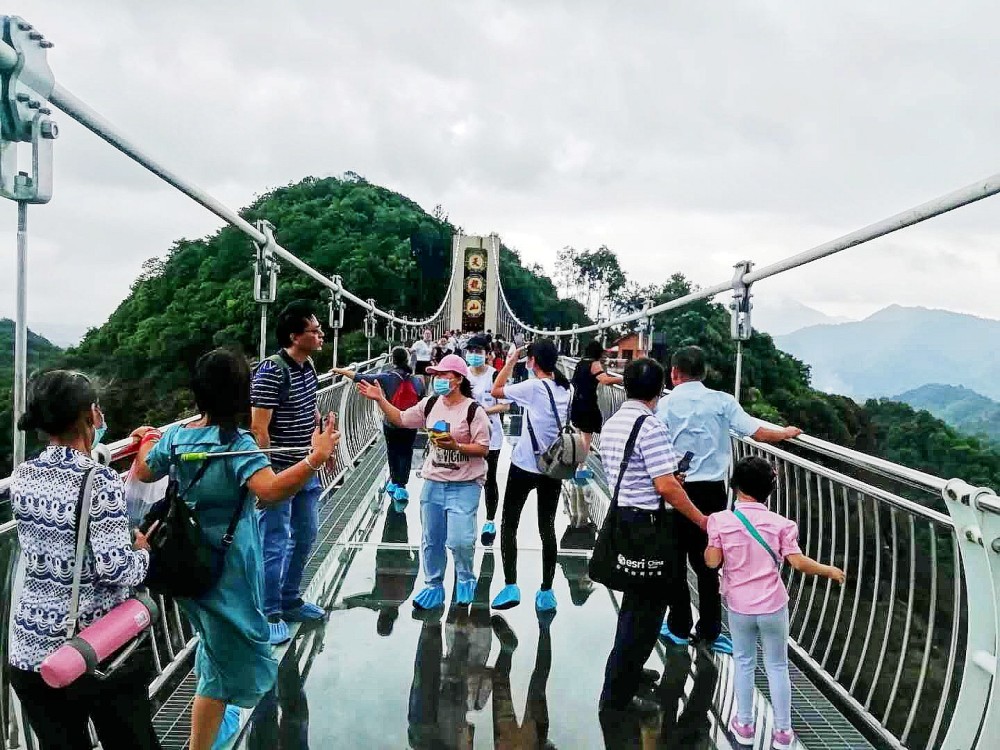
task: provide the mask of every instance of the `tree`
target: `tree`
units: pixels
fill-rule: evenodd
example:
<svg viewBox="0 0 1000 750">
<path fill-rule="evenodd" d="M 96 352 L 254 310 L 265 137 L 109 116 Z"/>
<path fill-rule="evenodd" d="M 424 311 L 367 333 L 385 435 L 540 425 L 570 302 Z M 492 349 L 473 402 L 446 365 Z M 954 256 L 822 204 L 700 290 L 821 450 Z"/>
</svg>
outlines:
<svg viewBox="0 0 1000 750">
<path fill-rule="evenodd" d="M 621 268 L 616 254 L 603 244 L 597 251 L 586 250 L 573 259 L 576 270 L 576 280 L 587 289 L 586 310 L 600 322 L 602 306 L 626 286 L 627 279 Z M 591 309 L 591 301 L 596 294 L 596 305 Z"/>
</svg>

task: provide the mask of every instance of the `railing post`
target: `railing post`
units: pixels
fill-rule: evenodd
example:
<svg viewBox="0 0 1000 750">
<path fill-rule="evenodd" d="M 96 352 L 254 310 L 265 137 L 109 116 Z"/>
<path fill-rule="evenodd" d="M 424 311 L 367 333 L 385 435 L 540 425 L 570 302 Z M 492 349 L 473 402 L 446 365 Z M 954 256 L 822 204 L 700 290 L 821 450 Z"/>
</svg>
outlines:
<svg viewBox="0 0 1000 750">
<path fill-rule="evenodd" d="M 273 247 L 276 243 L 273 233 L 274 228 L 272 224 L 265 220 L 258 220 L 255 224 L 256 228 L 265 236 L 266 242 L 262 244 L 254 243 L 256 254 L 254 266 L 254 299 L 260 306 L 259 360 L 263 361 L 267 355 L 266 346 L 268 305 L 275 302 L 277 293 L 277 276 L 279 272 L 279 267 L 273 253 Z"/>
<path fill-rule="evenodd" d="M 730 304 L 731 318 L 731 338 L 737 342 L 736 363 L 736 372 L 734 381 L 734 397 L 740 401 L 743 363 L 743 341 L 749 340 L 752 334 L 751 313 L 752 308 L 750 284 L 745 281 L 745 276 L 750 273 L 754 265 L 752 261 L 741 261 L 735 265 L 735 273 L 732 281 L 733 295 L 733 300 Z"/>
<path fill-rule="evenodd" d="M 376 334 L 376 328 L 375 301 L 372 297 L 367 300 L 369 308 L 365 318 L 364 327 L 364 331 L 367 341 L 367 360 L 371 359 L 372 340 Z"/>
<path fill-rule="evenodd" d="M 386 324 L 387 334 L 387 354 L 391 352 L 395 334 L 395 328 L 396 326 L 394 321 L 396 313 L 395 310 L 388 310 L 390 317 Z"/>
<path fill-rule="evenodd" d="M 578 357 L 579 353 L 579 337 L 576 331 L 579 327 L 575 322 L 572 327 L 574 331 L 571 337 L 569 346 L 570 352 L 570 356 L 574 357 Z"/>
<path fill-rule="evenodd" d="M 332 367 L 336 368 L 338 365 L 338 357 L 339 337 L 344 321 L 345 306 L 340 291 L 332 291 L 330 297 L 328 304 L 328 325 L 333 333 L 333 342 Z M 332 275 L 330 278 L 338 290 L 342 288 L 342 278 L 338 275 Z"/>
<path fill-rule="evenodd" d="M 53 188 L 53 142 L 58 136 L 58 126 L 49 117 L 51 110 L 44 105 L 54 89 L 54 77 L 47 63 L 47 50 L 54 46 L 20 17 L 5 15 L 2 19 L 2 41 L 18 53 L 16 63 L 8 69 L 0 71 L 4 94 L 0 133 L 0 195 L 16 202 L 18 220 L 16 237 L 14 371 L 13 394 L 13 463 L 15 467 L 25 459 L 25 434 L 17 428 L 17 423 L 26 406 L 27 360 L 27 204 L 45 204 L 51 199 Z M 21 142 L 31 144 L 31 173 L 19 170 L 18 147 Z"/>
<path fill-rule="evenodd" d="M 1000 610 L 997 605 L 1000 594 L 1000 501 L 991 489 L 973 487 L 961 480 L 953 479 L 946 486 L 942 494 L 955 526 L 967 590 L 967 630 L 966 649 L 962 663 L 962 676 L 953 714 L 942 743 L 941 748 L 968 748 L 972 750 L 986 750 L 1000 746 L 1000 707 L 996 677 L 1000 670 Z"/>
</svg>

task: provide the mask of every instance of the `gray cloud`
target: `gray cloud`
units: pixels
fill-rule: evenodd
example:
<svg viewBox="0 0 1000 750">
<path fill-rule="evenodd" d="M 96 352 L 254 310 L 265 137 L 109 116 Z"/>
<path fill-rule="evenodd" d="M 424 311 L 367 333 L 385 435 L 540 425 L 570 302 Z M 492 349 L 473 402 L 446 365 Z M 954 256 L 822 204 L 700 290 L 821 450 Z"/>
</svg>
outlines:
<svg viewBox="0 0 1000 750">
<path fill-rule="evenodd" d="M 705 285 L 729 278 L 732 263 L 747 256 L 764 265 L 981 177 L 1000 166 L 995 129 L 1000 106 L 988 93 L 997 10 L 971 1 L 922 8 L 896 0 L 872 5 L 853 1 L 825 7 L 769 2 L 698 4 L 567 2 L 334 3 L 194 2 L 159 4 L 49 0 L 23 13 L 57 45 L 49 57 L 58 80 L 170 166 L 237 207 L 268 188 L 302 178 L 353 170 L 412 197 L 428 208 L 441 202 L 455 222 L 473 231 L 497 231 L 529 260 L 550 264 L 561 246 L 612 246 L 633 276 L 649 282 L 679 270 Z M 56 196 L 50 205 L 31 208 L 31 320 L 101 322 L 125 295 L 144 258 L 164 253 L 173 240 L 212 232 L 219 222 L 61 115 L 62 135 L 56 146 Z M 1000 234 L 991 201 L 758 285 L 757 294 L 793 297 L 832 314 L 862 315 L 892 302 L 944 307 L 1000 318 L 997 242 Z M 13 278 L 1 273 L 0 315 L 13 311 Z M 13 247 L 13 209 L 5 207 L 0 242 Z"/>
</svg>

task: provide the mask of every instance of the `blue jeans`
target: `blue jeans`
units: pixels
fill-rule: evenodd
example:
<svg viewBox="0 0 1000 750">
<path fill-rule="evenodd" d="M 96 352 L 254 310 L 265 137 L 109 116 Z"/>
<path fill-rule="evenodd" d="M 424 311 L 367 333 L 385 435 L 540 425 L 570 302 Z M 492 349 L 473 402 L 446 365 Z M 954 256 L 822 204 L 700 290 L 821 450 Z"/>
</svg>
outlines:
<svg viewBox="0 0 1000 750">
<path fill-rule="evenodd" d="M 477 482 L 444 482 L 425 480 L 421 497 L 422 551 L 425 582 L 428 587 L 442 587 L 447 563 L 445 548 L 451 550 L 455 565 L 458 582 L 474 581 L 473 562 L 477 515 L 481 488 Z"/>
<path fill-rule="evenodd" d="M 758 633 L 763 646 L 764 660 L 775 718 L 776 728 L 780 730 L 791 729 L 791 693 L 787 651 L 789 632 L 789 618 L 787 605 L 774 613 L 759 615 L 747 615 L 729 611 L 729 624 L 733 643 L 735 668 L 734 681 L 738 720 L 746 724 L 753 722 L 753 693 L 757 651 Z"/>
<path fill-rule="evenodd" d="M 317 535 L 318 524 L 317 503 L 322 491 L 318 478 L 314 478 L 302 489 L 288 500 L 277 505 L 259 512 L 259 524 L 263 545 L 264 577 L 264 615 L 279 615 L 285 609 L 290 609 L 298 604 L 304 567 Z"/>
</svg>

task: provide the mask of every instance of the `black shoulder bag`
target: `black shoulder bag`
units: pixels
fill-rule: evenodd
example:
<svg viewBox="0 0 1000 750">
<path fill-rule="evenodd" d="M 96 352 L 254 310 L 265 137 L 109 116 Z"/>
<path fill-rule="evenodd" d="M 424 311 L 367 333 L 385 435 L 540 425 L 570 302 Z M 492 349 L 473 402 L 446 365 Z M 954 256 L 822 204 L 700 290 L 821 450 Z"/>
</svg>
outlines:
<svg viewBox="0 0 1000 750">
<path fill-rule="evenodd" d="M 155 521 L 160 522 L 147 539 L 150 546 L 150 563 L 145 584 L 154 592 L 170 597 L 199 598 L 211 590 L 221 576 L 227 551 L 231 544 L 248 495 L 246 486 L 242 487 L 226 532 L 218 545 L 212 543 L 204 532 L 196 515 L 184 500 L 206 471 L 210 459 L 203 459 L 202 465 L 183 493 L 179 491 L 176 463 L 172 460 L 169 472 L 169 481 L 164 499 L 154 506 L 144 520 L 140 528 L 145 532 Z"/>
<path fill-rule="evenodd" d="M 663 523 L 667 513 L 661 496 L 659 512 L 640 511 L 639 521 L 625 520 L 618 505 L 618 498 L 622 480 L 634 450 L 642 424 L 651 415 L 645 414 L 637 419 L 625 445 L 623 457 L 608 511 L 597 538 L 589 566 L 589 578 L 613 590 L 635 592 L 662 586 L 671 580 L 674 567 L 674 541 L 671 537 L 673 524 Z"/>
</svg>

